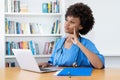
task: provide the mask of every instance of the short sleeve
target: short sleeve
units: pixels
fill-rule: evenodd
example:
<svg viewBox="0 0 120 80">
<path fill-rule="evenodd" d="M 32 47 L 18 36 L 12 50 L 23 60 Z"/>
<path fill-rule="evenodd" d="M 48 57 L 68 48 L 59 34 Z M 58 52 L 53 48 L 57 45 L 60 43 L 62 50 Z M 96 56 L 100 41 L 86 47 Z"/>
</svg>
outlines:
<svg viewBox="0 0 120 80">
<path fill-rule="evenodd" d="M 105 62 L 104 56 L 101 54 L 100 53 L 97 49 L 95 45 L 89 40 L 88 39 L 84 45 L 87 46 L 85 47 L 97 55 L 103 64 L 103 68 L 104 68 Z M 92 67 L 93 67 L 91 63 L 89 62 Z"/>
</svg>

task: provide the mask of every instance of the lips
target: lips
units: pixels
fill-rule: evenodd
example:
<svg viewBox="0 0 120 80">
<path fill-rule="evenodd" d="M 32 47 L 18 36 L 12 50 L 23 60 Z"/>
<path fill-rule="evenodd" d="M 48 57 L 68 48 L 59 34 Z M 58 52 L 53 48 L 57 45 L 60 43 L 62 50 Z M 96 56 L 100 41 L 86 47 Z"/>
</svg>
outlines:
<svg viewBox="0 0 120 80">
<path fill-rule="evenodd" d="M 64 27 L 66 31 L 67 30 L 70 28 L 66 26 Z"/>
</svg>

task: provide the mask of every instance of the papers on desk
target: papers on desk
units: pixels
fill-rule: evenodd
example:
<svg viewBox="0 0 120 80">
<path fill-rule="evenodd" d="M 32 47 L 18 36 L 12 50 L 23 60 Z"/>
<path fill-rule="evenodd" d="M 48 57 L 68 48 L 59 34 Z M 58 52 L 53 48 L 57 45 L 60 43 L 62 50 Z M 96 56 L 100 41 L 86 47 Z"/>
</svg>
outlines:
<svg viewBox="0 0 120 80">
<path fill-rule="evenodd" d="M 91 68 L 65 68 L 60 71 L 56 73 L 58 74 L 55 75 L 60 76 L 91 76 L 92 72 L 93 69 Z"/>
</svg>

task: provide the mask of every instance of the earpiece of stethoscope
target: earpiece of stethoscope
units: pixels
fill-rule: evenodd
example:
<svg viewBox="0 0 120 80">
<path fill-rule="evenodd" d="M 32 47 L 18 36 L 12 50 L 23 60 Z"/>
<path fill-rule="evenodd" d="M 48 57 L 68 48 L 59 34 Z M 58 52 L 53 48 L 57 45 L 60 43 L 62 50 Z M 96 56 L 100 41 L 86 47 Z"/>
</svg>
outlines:
<svg viewBox="0 0 120 80">
<path fill-rule="evenodd" d="M 77 63 L 75 62 L 71 65 L 74 67 L 78 67 Z"/>
</svg>

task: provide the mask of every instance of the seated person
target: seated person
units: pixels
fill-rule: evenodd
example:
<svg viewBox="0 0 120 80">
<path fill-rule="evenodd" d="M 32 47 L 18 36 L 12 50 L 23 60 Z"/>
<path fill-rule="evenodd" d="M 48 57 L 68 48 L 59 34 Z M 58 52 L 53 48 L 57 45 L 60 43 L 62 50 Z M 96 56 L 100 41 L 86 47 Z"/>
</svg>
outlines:
<svg viewBox="0 0 120 80">
<path fill-rule="evenodd" d="M 99 52 L 93 42 L 92 42 L 86 38 L 85 38 L 80 35 L 86 35 L 93 27 L 95 21 L 93 16 L 92 11 L 88 5 L 81 3 L 77 3 L 72 5 L 67 9 L 67 11 L 65 15 L 65 20 L 64 30 L 66 34 L 67 32 L 67 36 L 66 36 L 62 38 L 57 41 L 54 47 L 54 49 L 50 58 L 48 62 L 45 62 L 39 63 L 39 66 L 46 67 L 51 65 L 52 64 L 54 66 L 58 66 L 69 67 L 73 66 L 84 67 L 91 67 L 95 68 L 100 69 L 104 68 L 104 56 L 101 54 Z"/>
</svg>

